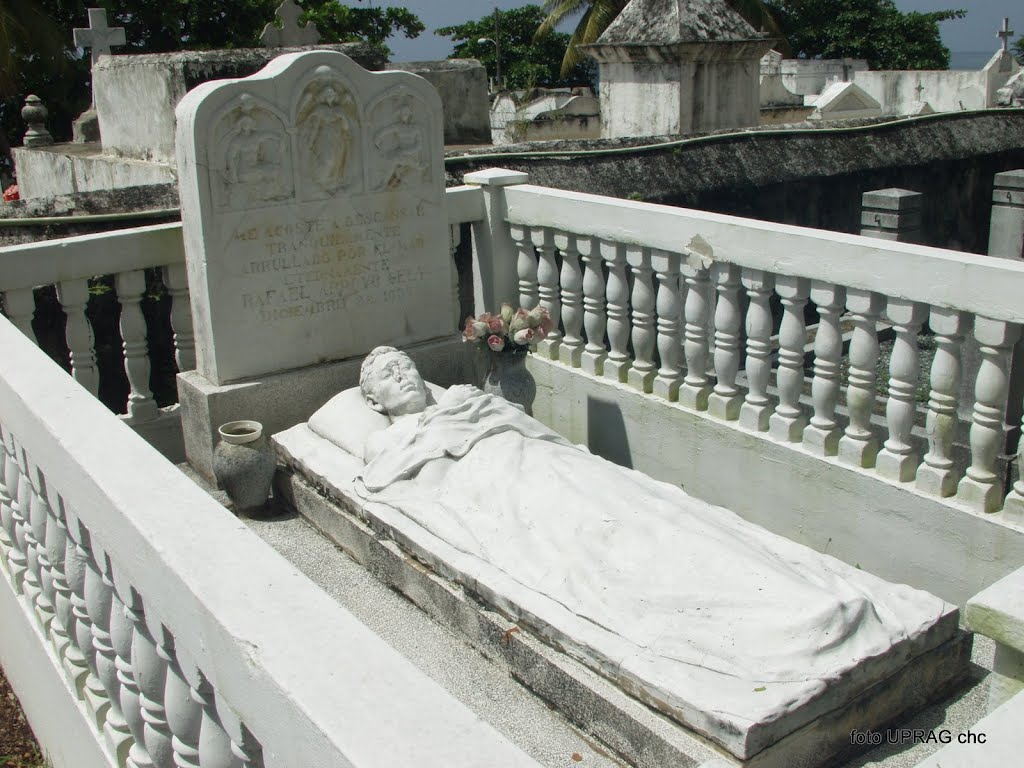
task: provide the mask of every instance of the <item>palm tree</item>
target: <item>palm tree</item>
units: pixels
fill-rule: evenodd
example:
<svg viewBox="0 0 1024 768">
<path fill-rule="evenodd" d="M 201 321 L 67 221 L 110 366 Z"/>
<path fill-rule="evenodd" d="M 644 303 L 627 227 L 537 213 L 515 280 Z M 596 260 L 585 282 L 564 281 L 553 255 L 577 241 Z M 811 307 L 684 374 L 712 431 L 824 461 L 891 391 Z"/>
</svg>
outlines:
<svg viewBox="0 0 1024 768">
<path fill-rule="evenodd" d="M 570 38 L 569 44 L 562 62 L 562 76 L 566 77 L 568 72 L 579 63 L 581 56 L 578 46 L 594 43 L 629 3 L 631 0 L 544 0 L 541 7 L 548 15 L 536 32 L 535 39 L 539 39 L 550 33 L 563 19 L 582 14 Z M 777 23 L 762 0 L 725 0 L 756 29 L 763 30 L 776 37 L 782 36 Z"/>
</svg>

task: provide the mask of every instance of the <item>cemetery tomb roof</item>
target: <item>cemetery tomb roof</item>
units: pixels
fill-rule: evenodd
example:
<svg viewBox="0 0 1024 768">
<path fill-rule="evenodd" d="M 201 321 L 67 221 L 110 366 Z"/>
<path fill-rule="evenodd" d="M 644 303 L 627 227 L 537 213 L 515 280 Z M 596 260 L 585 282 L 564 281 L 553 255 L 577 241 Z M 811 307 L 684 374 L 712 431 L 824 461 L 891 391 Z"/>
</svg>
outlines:
<svg viewBox="0 0 1024 768">
<path fill-rule="evenodd" d="M 600 37 L 597 44 L 649 44 L 664 45 L 692 42 L 718 42 L 745 41 L 763 38 L 763 34 L 759 33 L 723 0 L 632 0 Z"/>
</svg>

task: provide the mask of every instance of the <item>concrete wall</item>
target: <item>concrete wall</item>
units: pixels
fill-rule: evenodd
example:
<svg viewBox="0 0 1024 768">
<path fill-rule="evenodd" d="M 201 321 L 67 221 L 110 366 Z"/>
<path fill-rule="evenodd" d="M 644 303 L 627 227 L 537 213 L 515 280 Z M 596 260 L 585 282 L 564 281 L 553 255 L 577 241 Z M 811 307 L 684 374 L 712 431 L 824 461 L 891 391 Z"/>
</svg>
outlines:
<svg viewBox="0 0 1024 768">
<path fill-rule="evenodd" d="M 925 101 L 937 112 L 986 109 L 995 106 L 996 91 L 1019 69 L 1011 55 L 999 51 L 982 70 L 972 71 L 957 70 L 931 71 L 887 71 L 857 72 L 852 80 L 881 103 L 883 114 L 909 114 L 914 102 Z"/>
<path fill-rule="evenodd" d="M 708 416 L 541 358 L 531 355 L 528 366 L 538 382 L 534 415 L 569 439 L 610 460 L 683 488 L 694 496 L 729 509 L 774 532 L 887 579 L 926 589 L 961 606 L 977 592 L 1015 569 L 1024 559 L 1024 529 L 1001 522 L 999 516 L 975 514 L 938 498 L 919 495 L 906 485 L 882 480 L 870 470 L 859 470 L 830 459 L 817 458 L 794 445 L 779 443 L 763 433 L 748 432 Z"/>
<path fill-rule="evenodd" d="M 685 79 L 678 65 L 670 62 L 611 62 L 600 64 L 600 99 L 602 118 L 602 135 L 606 138 L 684 133 L 691 130 L 689 120 L 683 121 L 691 95 L 689 72 Z"/>
<path fill-rule="evenodd" d="M 868 70 L 867 60 L 846 58 L 826 60 L 810 59 L 783 59 L 779 64 L 779 71 L 783 84 L 789 91 L 801 95 L 817 94 L 822 92 L 830 81 L 853 79 L 853 73 Z"/>
<path fill-rule="evenodd" d="M 487 72 L 479 61 L 470 59 L 387 64 L 386 69 L 411 72 L 428 80 L 438 91 L 441 97 L 444 116 L 444 144 L 489 144 L 491 140 Z"/>
<path fill-rule="evenodd" d="M 671 144 L 665 147 L 630 152 L 629 145 L 654 143 L 618 141 L 582 142 L 546 145 L 547 152 L 566 151 L 564 156 L 523 157 L 512 154 L 496 157 L 492 152 L 476 161 L 471 152 L 446 162 L 450 185 L 458 184 L 468 171 L 498 166 L 529 173 L 532 184 L 624 198 L 637 195 L 648 201 L 851 233 L 860 232 L 861 194 L 870 190 L 897 187 L 925 192 L 922 219 L 925 244 L 986 253 L 993 177 L 998 172 L 1024 167 L 1024 110 L 1001 110 L 982 114 L 947 114 L 889 124 L 868 125 L 856 130 L 819 128 L 795 132 L 772 129 L 724 133 L 720 139 Z M 590 149 L 590 154 L 572 156 L 571 150 Z M 536 149 L 525 144 L 506 151 Z"/>
<path fill-rule="evenodd" d="M 156 184 L 176 183 L 176 170 L 173 163 L 140 161 L 105 156 L 95 144 L 60 144 L 34 149 L 16 148 L 12 150 L 18 174 L 20 195 L 23 199 L 52 197 L 62 195 Z"/>
</svg>

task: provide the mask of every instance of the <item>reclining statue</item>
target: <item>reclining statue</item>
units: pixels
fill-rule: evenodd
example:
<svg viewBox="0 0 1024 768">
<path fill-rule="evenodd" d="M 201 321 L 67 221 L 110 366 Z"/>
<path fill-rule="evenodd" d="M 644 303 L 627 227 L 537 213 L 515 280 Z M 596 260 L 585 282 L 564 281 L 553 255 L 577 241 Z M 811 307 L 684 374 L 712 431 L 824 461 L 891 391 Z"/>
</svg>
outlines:
<svg viewBox="0 0 1024 768">
<path fill-rule="evenodd" d="M 918 651 L 916 639 L 952 609 L 943 600 L 908 586 L 893 584 L 751 524 L 729 511 L 693 498 L 679 488 L 607 461 L 575 446 L 504 400 L 467 385 L 455 385 L 434 399 L 409 356 L 391 347 L 378 347 L 363 361 L 359 388 L 367 407 L 388 418 L 365 439 L 365 465 L 353 487 L 369 512 L 383 505 L 426 531 L 448 555 L 444 573 L 454 573 L 468 589 L 576 657 L 701 731 L 725 721 L 737 728 L 750 724 L 750 701 L 767 722 L 804 706 L 838 680 L 868 686 L 879 677 L 862 673 L 873 659 L 899 655 L 901 664 Z M 710 697 L 716 702 L 714 713 L 699 706 Z"/>
</svg>

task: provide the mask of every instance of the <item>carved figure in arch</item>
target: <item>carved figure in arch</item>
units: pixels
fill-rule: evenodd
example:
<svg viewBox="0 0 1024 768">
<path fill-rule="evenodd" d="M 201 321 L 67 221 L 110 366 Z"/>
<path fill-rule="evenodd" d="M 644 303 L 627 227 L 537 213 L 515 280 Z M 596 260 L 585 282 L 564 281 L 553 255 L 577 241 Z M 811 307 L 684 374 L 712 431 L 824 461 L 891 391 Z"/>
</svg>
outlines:
<svg viewBox="0 0 1024 768">
<path fill-rule="evenodd" d="M 391 97 L 385 104 L 390 104 L 390 115 L 383 105 L 377 108 L 375 116 L 384 116 L 383 125 L 376 130 L 373 140 L 380 162 L 374 184 L 375 189 L 394 188 L 402 186 L 408 182 L 426 179 L 429 169 L 429 153 L 425 139 L 425 131 L 416 119 L 413 98 L 409 93 Z"/>
<path fill-rule="evenodd" d="M 223 151 L 223 168 L 222 175 L 226 197 L 225 202 L 235 208 L 257 202 L 265 202 L 287 198 L 292 192 L 290 174 L 284 170 L 288 153 L 283 133 L 260 126 L 270 121 L 277 122 L 277 118 L 270 115 L 256 106 L 250 96 L 243 96 L 240 106 L 230 114 L 228 119 L 235 121 L 222 143 Z"/>
<path fill-rule="evenodd" d="M 306 178 L 310 178 L 323 193 L 332 194 L 350 184 L 354 162 L 354 144 L 357 134 L 358 118 L 355 102 L 351 94 L 335 82 L 328 81 L 311 84 L 300 100 L 297 119 L 298 134 L 304 158 L 303 169 Z"/>
</svg>

